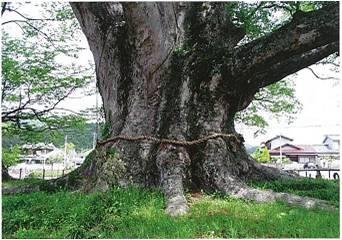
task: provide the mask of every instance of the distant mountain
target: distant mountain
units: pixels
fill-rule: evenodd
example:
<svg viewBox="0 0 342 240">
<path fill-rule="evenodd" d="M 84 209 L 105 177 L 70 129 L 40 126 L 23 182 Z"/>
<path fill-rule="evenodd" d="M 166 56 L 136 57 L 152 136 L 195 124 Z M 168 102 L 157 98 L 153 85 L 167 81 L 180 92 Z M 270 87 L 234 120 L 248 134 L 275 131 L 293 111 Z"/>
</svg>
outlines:
<svg viewBox="0 0 342 240">
<path fill-rule="evenodd" d="M 43 139 L 38 140 L 41 142 L 48 143 L 53 143 L 57 147 L 64 147 L 64 138 L 67 134 L 67 142 L 74 144 L 77 151 L 88 149 L 92 148 L 93 142 L 93 134 L 95 131 L 96 126 L 95 123 L 87 123 L 83 129 L 73 128 L 59 129 L 60 136 L 57 137 L 50 134 L 46 134 Z M 17 144 L 21 145 L 28 142 L 23 142 L 19 137 L 15 136 L 2 136 L 2 146 L 7 147 L 13 146 L 13 145 Z M 99 130 L 99 138 L 101 138 L 101 134 Z M 37 143 L 35 142 L 29 142 L 31 143 Z"/>
</svg>

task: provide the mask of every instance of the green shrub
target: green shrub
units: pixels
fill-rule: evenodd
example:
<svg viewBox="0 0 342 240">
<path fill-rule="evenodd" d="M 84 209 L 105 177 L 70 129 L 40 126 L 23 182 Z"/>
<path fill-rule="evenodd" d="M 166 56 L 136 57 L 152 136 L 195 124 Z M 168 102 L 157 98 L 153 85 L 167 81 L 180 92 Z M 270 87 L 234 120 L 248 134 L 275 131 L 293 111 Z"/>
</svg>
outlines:
<svg viewBox="0 0 342 240">
<path fill-rule="evenodd" d="M 7 168 L 16 164 L 20 161 L 19 160 L 20 149 L 18 145 L 14 145 L 14 147 L 10 148 L 8 148 L 2 147 L 2 165 L 6 167 Z"/>
<path fill-rule="evenodd" d="M 271 159 L 269 151 L 266 147 L 258 147 L 251 155 L 257 162 L 264 163 L 270 163 L 271 161 Z"/>
</svg>

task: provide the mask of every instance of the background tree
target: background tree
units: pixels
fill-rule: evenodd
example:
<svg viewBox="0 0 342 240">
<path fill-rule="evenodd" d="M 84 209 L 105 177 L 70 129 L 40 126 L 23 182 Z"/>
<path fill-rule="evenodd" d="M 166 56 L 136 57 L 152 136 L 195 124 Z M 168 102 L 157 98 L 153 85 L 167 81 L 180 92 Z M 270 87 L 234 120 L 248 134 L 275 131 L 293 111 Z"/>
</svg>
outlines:
<svg viewBox="0 0 342 240">
<path fill-rule="evenodd" d="M 2 22 L 3 31 L 7 25 L 17 25 L 22 31 L 20 35 L 11 36 L 5 30 L 2 39 L 2 122 L 7 123 L 6 127 L 11 123 L 16 125 L 18 129 L 50 129 L 56 128 L 61 121 L 61 112 L 75 114 L 73 117 L 78 117 L 78 115 L 68 109 L 62 109 L 58 108 L 58 104 L 67 98 L 77 89 L 87 86 L 91 79 L 91 74 L 89 71 L 89 67 L 85 67 L 77 63 L 81 48 L 76 45 L 77 41 L 71 41 L 75 36 L 75 32 L 80 31 L 75 22 L 70 7 L 68 9 L 66 4 L 59 4 L 55 11 L 50 11 L 55 4 L 48 5 L 47 3 L 43 4 L 44 13 L 42 18 L 29 17 L 20 12 L 20 8 L 24 4 L 2 3 L 2 15 L 14 12 L 22 19 L 15 19 Z M 64 119 L 72 122 L 72 114 Z M 62 120 L 63 124 L 67 122 Z"/>
<path fill-rule="evenodd" d="M 301 104 L 295 95 L 294 82 L 290 79 L 286 79 L 288 80 L 283 80 L 265 87 L 255 94 L 253 100 L 247 108 L 237 113 L 235 117 L 235 122 L 239 124 L 243 124 L 247 126 L 252 126 L 260 128 L 256 133 L 264 133 L 265 129 L 268 125 L 267 121 L 264 116 L 268 113 L 273 118 L 280 119 L 284 119 L 291 123 L 295 118 L 299 111 L 300 112 L 302 108 Z"/>
<path fill-rule="evenodd" d="M 8 169 L 9 167 L 14 165 L 19 162 L 19 158 L 20 150 L 18 145 L 14 145 L 14 146 L 10 148 L 2 147 L 2 160 L 1 158 L 2 164 L 2 168 L 4 168 L 2 171 L 2 180 L 8 180 L 12 178 L 8 173 Z"/>
<path fill-rule="evenodd" d="M 266 146 L 262 146 L 260 147 L 259 147 L 251 154 L 252 156 L 257 162 L 262 163 L 270 163 L 271 161 L 271 159 L 269 151 Z"/>
<path fill-rule="evenodd" d="M 69 66 L 56 62 L 56 57 L 62 53 L 57 49 L 51 49 L 51 46 L 47 45 L 41 48 L 37 47 L 30 37 L 25 37 L 22 39 L 12 39 L 4 32 L 2 42 L 2 122 L 11 123 L 15 124 L 19 128 L 40 128 L 38 127 L 47 128 L 57 122 L 52 120 L 52 118 L 43 118 L 50 113 L 59 110 L 70 111 L 63 109 L 59 109 L 58 104 L 65 99 L 78 88 L 82 87 L 89 82 L 91 76 L 82 76 L 83 71 L 72 64 Z M 32 124 L 32 120 L 36 120 L 36 122 Z"/>
<path fill-rule="evenodd" d="M 46 163 L 50 164 L 59 163 L 63 163 L 64 159 L 64 155 L 62 151 L 58 153 L 49 157 L 46 159 Z"/>
<path fill-rule="evenodd" d="M 42 9 L 41 16 L 35 17 L 27 15 L 24 10 L 27 3 L 12 3 L 5 2 L 1 3 L 2 11 L 2 77 L 1 99 L 2 115 L 2 131 L 4 139 L 14 136 L 18 139 L 17 143 L 22 142 L 38 142 L 44 140 L 48 136 L 54 139 L 62 138 L 60 130 L 67 127 L 82 128 L 86 119 L 86 115 L 68 109 L 60 108 L 59 104 L 78 89 L 84 89 L 85 94 L 90 94 L 89 87 L 92 77 L 90 66 L 85 66 L 78 62 L 80 52 L 82 48 L 78 47 L 80 29 L 68 4 L 54 3 L 43 3 L 38 6 Z M 12 34 L 13 29 L 20 30 L 20 33 Z M 8 170 L 3 164 L 3 171 Z M 7 14 L 13 14 L 8 17 L 4 20 Z"/>
<path fill-rule="evenodd" d="M 68 141 L 73 142 L 75 146 L 76 151 L 82 151 L 90 149 L 93 147 L 94 133 L 96 130 L 96 123 L 88 122 L 84 123 L 83 121 L 81 122 L 76 122 L 76 125 L 72 124 L 71 123 L 69 127 L 61 128 L 52 131 L 48 130 L 39 132 L 29 131 L 22 131 L 19 129 L 15 128 L 12 130 L 7 131 L 8 128 L 5 128 L 7 133 L 3 133 L 2 144 L 6 147 L 10 147 L 17 144 L 21 145 L 30 141 L 33 143 L 43 142 L 48 143 L 53 143 L 56 147 L 63 148 L 65 140 L 65 136 L 68 135 Z M 101 130 L 99 133 L 99 138 L 101 138 Z"/>
</svg>

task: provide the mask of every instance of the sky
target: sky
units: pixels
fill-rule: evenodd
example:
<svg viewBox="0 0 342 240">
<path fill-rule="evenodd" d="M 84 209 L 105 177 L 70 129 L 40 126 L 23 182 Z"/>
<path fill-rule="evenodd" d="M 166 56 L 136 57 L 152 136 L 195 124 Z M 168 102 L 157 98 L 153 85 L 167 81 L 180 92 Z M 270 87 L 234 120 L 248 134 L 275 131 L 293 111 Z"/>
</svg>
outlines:
<svg viewBox="0 0 342 240">
<path fill-rule="evenodd" d="M 274 119 L 270 115 L 266 116 L 268 120 L 269 125 L 266 129 L 266 134 L 261 135 L 254 137 L 255 129 L 239 125 L 236 126 L 237 131 L 243 134 L 246 142 L 251 145 L 258 145 L 263 141 L 270 139 L 276 135 L 281 134 L 294 139 L 294 143 L 309 144 L 317 144 L 322 143 L 325 134 L 342 134 L 341 120 L 342 112 L 341 106 L 342 86 L 341 81 L 327 80 L 318 80 L 308 69 L 304 69 L 289 77 L 294 80 L 295 86 L 295 94 L 304 107 L 293 123 L 289 124 L 285 121 L 278 121 Z M 93 95 L 84 97 L 81 91 L 76 91 L 70 98 L 60 103 L 59 107 L 68 108 L 75 111 L 79 111 L 88 107 L 96 107 L 96 98 L 98 101 L 98 106 L 101 106 L 101 97 Z M 88 64 L 89 61 L 93 62 L 92 55 L 89 49 L 85 36 L 81 36 L 80 45 L 86 48 L 81 54 L 79 63 Z M 339 78 L 339 73 L 333 72 L 326 66 L 311 66 L 319 76 L 326 76 Z M 14 35 L 18 34 L 19 29 L 12 26 L 6 26 Z M 10 19 L 11 15 L 5 16 Z M 94 80 L 94 89 L 95 87 L 95 78 Z"/>
<path fill-rule="evenodd" d="M 268 121 L 269 125 L 266 129 L 267 133 L 254 138 L 254 134 L 255 129 L 245 128 L 237 125 L 237 131 L 243 134 L 247 143 L 253 145 L 258 145 L 263 141 L 265 141 L 277 135 L 281 134 L 294 139 L 294 143 L 311 144 L 321 144 L 325 134 L 341 134 L 341 118 L 342 114 L 341 103 L 342 84 L 337 81 L 331 80 L 318 80 L 308 69 L 303 69 L 294 76 L 290 76 L 294 79 L 295 87 L 295 94 L 303 106 L 302 112 L 298 113 L 294 122 L 289 124 L 285 121 L 279 121 L 272 119 Z M 317 66 L 311 67 L 321 76 L 334 76 L 339 77 L 339 74 Z M 269 114 L 268 118 L 272 118 Z"/>
</svg>

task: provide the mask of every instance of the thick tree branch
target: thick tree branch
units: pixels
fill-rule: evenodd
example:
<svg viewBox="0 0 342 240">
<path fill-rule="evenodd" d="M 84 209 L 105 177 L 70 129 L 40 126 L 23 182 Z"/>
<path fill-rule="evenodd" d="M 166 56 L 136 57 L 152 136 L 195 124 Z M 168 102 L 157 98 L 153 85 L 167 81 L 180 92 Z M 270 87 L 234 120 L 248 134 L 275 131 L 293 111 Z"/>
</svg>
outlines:
<svg viewBox="0 0 342 240">
<path fill-rule="evenodd" d="M 285 77 L 298 71 L 309 66 L 326 57 L 332 54 L 337 51 L 338 51 L 339 47 L 339 42 L 334 42 L 301 54 L 294 55 L 283 61 L 274 64 L 264 71 L 256 74 L 255 75 L 251 84 L 249 85 L 255 88 L 261 88 L 279 81 Z"/>
<path fill-rule="evenodd" d="M 284 77 L 310 65 L 324 58 L 338 50 L 339 32 L 339 5 L 337 3 L 328 6 L 316 11 L 306 13 L 300 12 L 295 14 L 292 21 L 271 34 L 251 42 L 236 49 L 232 54 L 233 63 L 231 67 L 232 74 L 242 86 L 253 86 L 258 88 L 263 87 L 280 80 Z M 294 61 L 297 65 L 292 68 L 288 67 L 288 63 L 293 65 Z M 250 77 L 258 75 L 263 77 Z"/>
<path fill-rule="evenodd" d="M 238 111 L 245 109 L 253 99 L 251 96 L 255 94 L 258 89 L 265 87 L 269 85 L 277 82 L 289 75 L 295 73 L 300 70 L 309 66 L 330 55 L 337 51 L 339 47 L 339 42 L 334 42 L 332 43 L 309 51 L 302 54 L 294 55 L 290 57 L 284 61 L 276 63 L 270 66 L 266 69 L 257 71 L 253 73 L 247 81 L 249 81 L 248 88 L 242 88 L 241 91 L 243 91 L 240 95 L 240 100 L 237 107 Z"/>
</svg>

